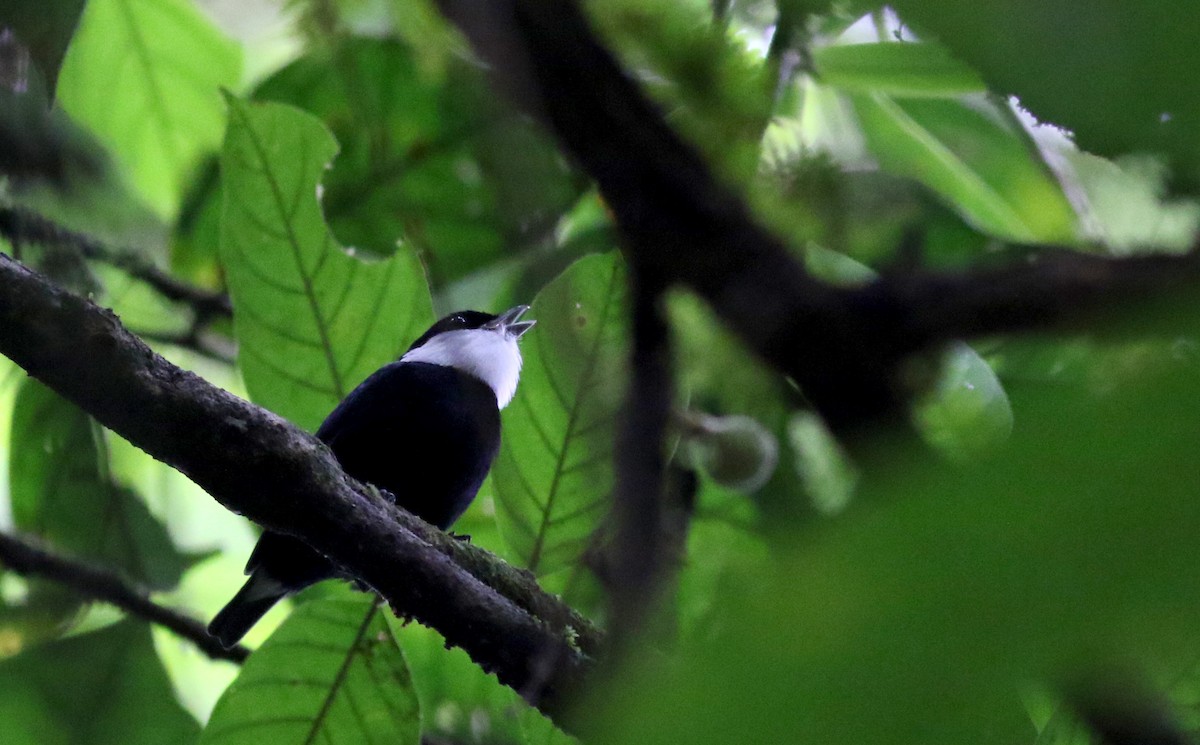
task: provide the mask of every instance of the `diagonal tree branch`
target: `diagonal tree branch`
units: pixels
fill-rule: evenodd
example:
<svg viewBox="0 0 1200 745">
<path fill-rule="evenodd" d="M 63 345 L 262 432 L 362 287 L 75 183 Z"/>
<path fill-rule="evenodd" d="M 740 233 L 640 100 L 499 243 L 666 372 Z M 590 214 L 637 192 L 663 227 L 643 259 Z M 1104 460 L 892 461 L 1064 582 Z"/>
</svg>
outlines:
<svg viewBox="0 0 1200 745">
<path fill-rule="evenodd" d="M 921 273 L 884 278 L 863 288 L 833 288 L 808 276 L 781 240 L 756 223 L 744 201 L 716 178 L 699 153 L 671 130 L 660 112 L 592 32 L 577 3 L 566 0 L 439 0 L 440 9 L 460 28 L 514 99 L 553 131 L 571 156 L 596 180 L 622 231 L 624 252 L 671 283 L 686 285 L 708 301 L 724 321 L 757 353 L 795 381 L 835 430 L 845 435 L 880 417 L 898 414 L 907 394 L 898 383 L 897 369 L 909 354 L 952 339 L 1068 323 L 1119 300 L 1151 295 L 1200 280 L 1200 263 L 1193 257 L 1148 257 L 1118 260 L 1054 252 L 1044 260 L 958 276 Z"/>
<path fill-rule="evenodd" d="M 572 726 L 564 715 L 565 701 L 593 665 L 586 651 L 599 645 L 599 634 L 573 611 L 539 589 L 533 579 L 478 548 L 466 546 L 373 494 L 369 489 L 346 476 L 324 444 L 279 417 L 215 387 L 195 375 L 168 363 L 122 326 L 113 314 L 62 290 L 7 256 L 0 255 L 0 353 L 152 456 L 180 470 L 224 505 L 273 530 L 299 537 L 383 595 L 397 613 L 411 617 L 441 632 L 449 644 L 463 648 L 482 667 L 522 694 L 561 726 Z"/>
<path fill-rule="evenodd" d="M 22 576 L 45 578 L 64 585 L 88 599 L 106 602 L 140 618 L 167 628 L 180 637 L 189 640 L 210 658 L 242 663 L 251 651 L 240 644 L 227 650 L 214 638 L 208 634 L 204 624 L 189 616 L 154 602 L 147 591 L 130 584 L 115 572 L 58 554 L 20 537 L 0 532 L 0 563 Z"/>
</svg>

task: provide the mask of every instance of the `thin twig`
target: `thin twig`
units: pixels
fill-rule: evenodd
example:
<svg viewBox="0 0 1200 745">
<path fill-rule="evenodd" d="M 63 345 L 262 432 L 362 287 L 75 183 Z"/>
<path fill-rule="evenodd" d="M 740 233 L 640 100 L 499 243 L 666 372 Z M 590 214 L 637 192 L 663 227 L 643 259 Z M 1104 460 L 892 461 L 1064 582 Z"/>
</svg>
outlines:
<svg viewBox="0 0 1200 745">
<path fill-rule="evenodd" d="M 88 235 L 63 227 L 45 217 L 21 208 L 0 205 L 0 234 L 11 241 L 71 246 L 86 258 L 109 264 L 151 287 L 166 299 L 190 306 L 198 319 L 232 316 L 232 308 L 228 296 L 223 293 L 207 290 L 182 282 L 152 264 L 134 251 L 110 247 Z"/>
<path fill-rule="evenodd" d="M 232 342 L 217 335 L 205 334 L 203 329 L 194 326 L 179 333 L 138 330 L 133 331 L 141 338 L 149 342 L 174 346 L 189 350 L 209 359 L 229 365 L 236 364 L 236 348 Z"/>
<path fill-rule="evenodd" d="M 30 539 L 0 532 L 0 561 L 11 570 L 24 576 L 44 578 L 66 586 L 85 598 L 106 602 L 140 618 L 168 629 L 180 637 L 190 641 L 210 658 L 242 663 L 251 652 L 241 644 L 227 650 L 213 637 L 209 635 L 202 623 L 178 611 L 155 603 L 147 591 L 131 584 L 114 572 L 49 550 L 36 544 Z"/>
</svg>

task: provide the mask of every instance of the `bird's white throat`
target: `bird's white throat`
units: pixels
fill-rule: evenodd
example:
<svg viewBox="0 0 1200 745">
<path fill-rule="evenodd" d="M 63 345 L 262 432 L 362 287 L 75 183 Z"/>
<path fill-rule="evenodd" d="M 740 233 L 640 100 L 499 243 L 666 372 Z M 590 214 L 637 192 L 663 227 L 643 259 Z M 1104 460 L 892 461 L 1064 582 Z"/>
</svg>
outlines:
<svg viewBox="0 0 1200 745">
<path fill-rule="evenodd" d="M 515 393 L 522 364 L 522 360 L 516 339 L 501 330 L 471 329 L 444 332 L 435 336 L 421 346 L 408 352 L 401 358 L 401 362 L 421 362 L 453 367 L 479 379 L 491 387 L 496 396 L 498 406 L 501 410 L 511 401 Z"/>
</svg>

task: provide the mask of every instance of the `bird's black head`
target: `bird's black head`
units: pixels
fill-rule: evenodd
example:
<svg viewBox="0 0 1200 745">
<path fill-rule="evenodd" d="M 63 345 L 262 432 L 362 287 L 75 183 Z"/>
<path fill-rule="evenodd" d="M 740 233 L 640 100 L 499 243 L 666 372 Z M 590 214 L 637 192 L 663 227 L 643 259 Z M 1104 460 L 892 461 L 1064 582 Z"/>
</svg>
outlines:
<svg viewBox="0 0 1200 745">
<path fill-rule="evenodd" d="M 495 320 L 498 316 L 474 310 L 463 310 L 445 316 L 439 320 L 409 346 L 409 351 L 423 345 L 434 336 L 448 331 L 478 329 L 486 323 Z"/>
<path fill-rule="evenodd" d="M 442 318 L 413 343 L 400 362 L 418 362 L 452 367 L 476 377 L 489 385 L 496 394 L 498 405 L 502 408 L 510 401 L 515 391 L 521 366 L 521 358 L 517 342 L 535 324 L 534 320 L 520 321 L 520 317 L 528 310 L 528 306 L 520 305 L 498 315 L 468 310 L 456 312 Z"/>
</svg>

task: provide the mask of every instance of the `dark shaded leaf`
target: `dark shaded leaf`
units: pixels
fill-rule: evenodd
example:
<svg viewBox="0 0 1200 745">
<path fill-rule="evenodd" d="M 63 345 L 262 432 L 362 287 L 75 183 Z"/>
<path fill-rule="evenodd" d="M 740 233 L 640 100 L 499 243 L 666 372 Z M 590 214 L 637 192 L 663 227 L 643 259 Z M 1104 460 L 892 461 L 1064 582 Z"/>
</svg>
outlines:
<svg viewBox="0 0 1200 745">
<path fill-rule="evenodd" d="M 1195 29 L 1200 27 L 1200 5 L 1193 3 L 1148 2 L 1133 3 L 1105 0 L 1086 4 L 1039 2 L 1035 0 L 990 0 L 968 3 L 951 0 L 901 0 L 892 4 L 906 21 L 936 36 L 959 57 L 980 72 L 991 89 L 1002 94 L 1014 94 L 1039 118 L 1074 130 L 1081 148 L 1109 157 L 1140 150 L 1170 154 L 1177 166 L 1176 175 L 1194 184 L 1200 176 L 1200 102 L 1190 71 L 1200 68 L 1200 51 L 1195 42 Z"/>
<path fill-rule="evenodd" d="M 48 644 L 0 663 L 0 713 L 6 745 L 16 743 L 100 745 L 152 745 L 195 742 L 200 727 L 174 697 L 170 681 L 156 655 L 148 628 L 143 623 L 124 621 L 103 629 Z"/>
<path fill-rule="evenodd" d="M 187 560 L 178 552 L 162 524 L 149 511 L 144 503 L 129 489 L 112 482 L 108 472 L 108 452 L 103 431 L 86 414 L 31 378 L 23 384 L 14 406 L 12 447 L 10 455 L 10 488 L 14 525 L 19 531 L 37 535 L 68 554 L 85 559 L 93 559 L 119 570 L 143 586 L 162 590 L 171 589 L 178 583 Z"/>
<path fill-rule="evenodd" d="M 456 62 L 438 75 L 422 68 L 409 46 L 392 39 L 347 38 L 331 51 L 317 51 L 291 64 L 261 85 L 254 97 L 297 105 L 317 115 L 331 128 L 343 151 L 326 180 L 325 214 L 336 237 L 345 244 L 380 255 L 390 256 L 399 240 L 420 249 L 436 284 L 460 277 L 500 257 L 546 238 L 560 213 L 576 199 L 580 189 L 546 136 L 509 111 L 478 70 Z"/>
<path fill-rule="evenodd" d="M 28 50 L 29 57 L 46 85 L 47 92 L 52 98 L 61 64 L 69 43 L 74 33 L 86 0 L 7 0 L 0 9 L 0 35 L 7 28 L 12 32 L 17 42 Z M 6 50 L 0 63 L 0 78 L 6 77 L 5 63 L 11 59 Z"/>
</svg>

